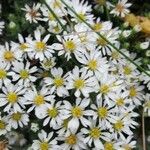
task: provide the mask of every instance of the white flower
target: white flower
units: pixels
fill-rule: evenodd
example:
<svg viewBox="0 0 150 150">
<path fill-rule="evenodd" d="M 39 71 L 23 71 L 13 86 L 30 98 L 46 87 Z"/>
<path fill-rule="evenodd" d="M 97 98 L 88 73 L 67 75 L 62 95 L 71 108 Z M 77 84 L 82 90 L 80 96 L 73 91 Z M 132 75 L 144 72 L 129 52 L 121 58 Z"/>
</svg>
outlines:
<svg viewBox="0 0 150 150">
<path fill-rule="evenodd" d="M 96 49 L 92 49 L 92 50 L 88 52 L 86 51 L 82 53 L 84 54 L 80 53 L 82 54 L 78 56 L 77 59 L 78 61 L 84 65 L 83 67 L 88 70 L 92 70 L 90 71 L 94 72 L 95 76 L 98 78 L 100 78 L 103 74 L 108 72 L 109 65 L 107 63 L 106 57 L 102 57 L 101 52 L 100 52 Z"/>
<path fill-rule="evenodd" d="M 139 83 L 132 83 L 131 85 L 127 87 L 127 89 L 129 93 L 129 98 L 131 102 L 129 103 L 132 105 L 138 106 L 141 105 L 141 104 L 144 99 L 144 93 L 142 92 L 144 88 L 144 86 L 140 86 Z"/>
<path fill-rule="evenodd" d="M 72 7 L 73 10 L 74 8 L 74 10 L 81 18 L 87 22 L 91 23 L 92 21 L 93 23 L 93 18 L 94 18 L 93 14 L 91 14 L 92 9 L 91 7 L 93 6 L 89 5 L 88 6 L 88 1 L 81 0 L 83 1 L 75 0 L 77 1 L 71 0 L 70 4 L 68 5 Z M 75 23 L 82 22 L 82 20 L 77 17 L 74 13 L 69 10 L 68 9 L 69 16 L 70 14 L 72 18 L 71 20 L 77 22 Z"/>
<path fill-rule="evenodd" d="M 52 57 L 52 53 L 54 52 L 51 47 L 47 45 L 47 41 L 49 40 L 50 36 L 50 34 L 48 34 L 43 38 L 45 39 L 41 40 L 41 32 L 38 30 L 37 29 L 34 33 L 34 36 L 36 40 L 32 40 L 28 39 L 27 42 L 29 46 L 29 50 L 30 52 L 28 54 L 30 58 L 40 59 L 38 60 L 42 61 L 46 58 L 48 58 L 48 59 Z"/>
<path fill-rule="evenodd" d="M 133 141 L 133 136 L 128 136 L 127 138 L 123 138 L 121 142 L 119 142 L 121 146 L 122 147 L 117 150 L 123 150 L 132 149 L 136 148 L 136 143 L 137 143 L 134 139 Z"/>
<path fill-rule="evenodd" d="M 49 103 L 43 111 L 42 110 L 42 115 L 38 116 L 38 118 L 43 119 L 44 117 L 43 126 L 46 126 L 47 124 L 54 129 L 56 129 L 60 128 L 60 124 L 61 125 L 63 121 L 62 120 L 63 116 L 62 118 L 61 107 L 62 102 L 60 101 L 56 103 L 56 101 L 54 100 L 50 102 L 52 103 L 50 105 Z"/>
<path fill-rule="evenodd" d="M 26 20 L 28 20 L 31 24 L 33 22 L 38 23 L 36 22 L 42 18 L 40 18 L 41 14 L 38 12 L 41 6 L 41 4 L 39 3 L 35 4 L 35 2 L 32 7 L 31 9 L 26 3 L 25 8 L 22 8 L 22 11 L 23 9 L 26 13 L 25 18 L 26 16 Z"/>
<path fill-rule="evenodd" d="M 108 133 L 103 131 L 103 129 L 104 131 L 103 126 L 99 125 L 99 126 L 96 125 L 96 121 L 95 120 L 91 120 L 90 119 L 91 123 L 88 129 L 86 128 L 82 128 L 81 131 L 83 134 L 84 136 L 85 134 L 84 143 L 87 143 L 91 148 L 92 146 L 92 142 L 94 145 L 94 147 L 101 150 L 104 149 L 104 144 L 103 146 L 102 140 L 106 141 L 108 140 L 107 135 L 108 137 Z"/>
<path fill-rule="evenodd" d="M 62 149 L 67 150 L 73 149 L 74 150 L 80 150 L 87 149 L 86 144 L 87 143 L 83 143 L 83 140 L 84 138 L 81 132 L 77 133 L 75 132 L 77 131 L 67 131 L 64 135 L 59 137 L 60 139 L 60 141 L 64 141 L 64 143 L 60 145 Z"/>
<path fill-rule="evenodd" d="M 15 129 L 17 129 L 19 127 L 23 128 L 23 127 L 28 125 L 29 119 L 29 118 L 28 114 L 21 110 L 22 111 L 16 111 L 18 112 L 11 111 L 8 116 L 9 118 L 9 122 L 10 126 L 14 128 Z"/>
<path fill-rule="evenodd" d="M 114 111 L 113 110 L 111 106 L 112 105 L 107 104 L 106 101 L 101 98 L 102 99 L 96 99 L 96 105 L 94 104 L 91 105 L 91 108 L 94 110 L 93 115 L 93 120 L 98 120 L 98 123 L 102 126 L 103 126 L 104 129 L 108 129 L 112 127 L 110 123 L 110 121 L 112 117 Z"/>
<path fill-rule="evenodd" d="M 6 41 L 5 46 L 0 46 L 0 60 L 3 61 L 9 65 L 11 65 L 11 63 L 17 60 L 21 60 L 22 55 L 20 51 L 15 47 L 13 45 L 9 46 L 9 42 L 8 44 Z"/>
<path fill-rule="evenodd" d="M 119 28 L 114 28 L 116 29 L 112 29 L 108 31 L 102 31 L 101 34 L 106 40 L 103 39 L 103 38 L 96 34 L 96 41 L 97 39 L 96 43 L 98 46 L 98 47 L 101 51 L 103 55 L 110 54 L 113 49 L 107 41 L 112 42 L 110 43 L 114 44 L 117 48 L 119 43 L 117 40 L 119 36 L 119 32 L 121 32 L 117 29 Z"/>
<path fill-rule="evenodd" d="M 11 81 L 8 77 L 8 71 L 9 73 L 10 66 L 8 65 L 4 62 L 1 62 L 0 60 L 0 87 L 1 89 L 4 83 L 5 85 L 11 82 Z"/>
<path fill-rule="evenodd" d="M 119 0 L 115 7 L 110 13 L 110 14 L 114 14 L 116 16 L 121 16 L 122 18 L 126 16 L 124 15 L 126 15 L 131 11 L 128 9 L 132 4 L 131 3 L 127 3 L 127 0 Z"/>
<path fill-rule="evenodd" d="M 26 100 L 23 97 L 24 92 L 25 94 L 26 89 L 23 88 L 23 86 L 18 86 L 20 85 L 16 84 L 15 85 L 10 83 L 2 87 L 2 93 L 0 95 L 0 100 L 1 98 L 0 105 L 1 106 L 5 106 L 4 110 L 2 111 L 7 112 L 12 108 L 13 108 L 14 112 L 21 111 L 21 108 L 25 108 L 24 103 L 25 105 Z"/>
<path fill-rule="evenodd" d="M 57 38 L 60 43 L 54 43 L 51 47 L 55 50 L 59 51 L 58 54 L 58 56 L 63 55 L 64 53 L 65 57 L 67 57 L 67 60 L 71 59 L 72 56 L 70 55 L 73 54 L 76 56 L 78 53 L 78 51 L 82 48 L 79 48 L 79 45 L 80 41 L 77 35 L 66 35 L 66 31 L 63 35 L 64 36 L 63 38 L 59 35 L 57 35 Z"/>
<path fill-rule="evenodd" d="M 65 86 L 67 82 L 66 83 L 66 79 L 67 75 L 64 75 L 63 77 L 63 72 L 62 68 L 53 68 L 52 67 L 51 72 L 52 77 L 48 77 L 44 78 L 44 84 L 45 82 L 46 86 L 50 86 L 52 92 L 56 92 L 57 95 L 61 97 L 66 96 L 70 95 L 69 94 L 68 91 Z"/>
<path fill-rule="evenodd" d="M 26 64 L 22 62 L 17 62 L 17 61 L 13 63 L 12 71 L 9 72 L 8 75 L 12 76 L 12 80 L 15 81 L 17 81 L 18 84 L 26 87 L 29 86 L 31 86 L 32 83 L 36 81 L 36 77 L 31 74 L 35 73 L 37 71 L 37 67 L 35 66 L 31 68 L 30 67 L 30 63 L 28 62 L 26 62 Z"/>
<path fill-rule="evenodd" d="M 94 111 L 88 110 L 86 110 L 86 108 L 89 104 L 90 103 L 90 99 L 87 99 L 85 98 L 81 100 L 80 98 L 77 98 L 75 103 L 77 103 L 73 106 L 67 101 L 63 101 L 64 105 L 62 109 L 62 113 L 65 115 L 61 116 L 64 118 L 62 119 L 69 119 L 68 124 L 67 128 L 68 127 L 71 131 L 77 131 L 78 127 L 79 129 L 80 123 L 80 121 L 83 126 L 87 127 L 87 125 L 90 125 L 90 121 L 84 117 L 87 116 L 91 116 L 93 112 Z"/>
<path fill-rule="evenodd" d="M 27 112 L 29 113 L 30 112 L 34 109 L 35 109 L 35 114 L 37 117 L 42 115 L 42 111 L 46 108 L 46 105 L 50 103 L 50 100 L 51 102 L 54 98 L 54 96 L 52 96 L 50 91 L 45 87 L 41 87 L 43 88 L 38 91 L 37 91 L 35 87 L 30 88 L 32 89 L 28 89 L 28 91 L 24 94 L 24 98 L 28 101 L 26 101 L 26 105 L 33 105 L 31 106 L 30 106 Z"/>
<path fill-rule="evenodd" d="M 56 149 L 60 147 L 57 145 L 57 142 L 55 138 L 53 138 L 53 134 L 55 133 L 51 132 L 48 134 L 43 130 L 40 130 L 42 131 L 38 134 L 38 138 L 40 139 L 36 140 L 33 140 L 33 143 L 31 147 L 33 150 L 47 150 L 51 149 L 58 150 Z"/>
</svg>

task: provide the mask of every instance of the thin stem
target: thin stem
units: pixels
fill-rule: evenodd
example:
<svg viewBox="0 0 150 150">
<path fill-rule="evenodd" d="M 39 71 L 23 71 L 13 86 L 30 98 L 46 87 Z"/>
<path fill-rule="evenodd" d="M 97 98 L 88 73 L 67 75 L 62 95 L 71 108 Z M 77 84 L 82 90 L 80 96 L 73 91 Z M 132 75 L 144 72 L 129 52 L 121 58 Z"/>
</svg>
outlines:
<svg viewBox="0 0 150 150">
<path fill-rule="evenodd" d="M 65 26 L 63 25 L 56 14 L 51 8 L 45 1 L 46 0 L 42 0 L 42 4 L 43 2 L 47 7 L 54 17 L 58 22 L 64 31 L 65 30 L 66 30 Z"/>
<path fill-rule="evenodd" d="M 142 116 L 142 136 L 143 146 L 143 150 L 146 150 L 146 142 L 145 129 L 145 122 L 144 111 L 143 109 Z"/>
<path fill-rule="evenodd" d="M 107 42 L 110 46 L 116 50 L 122 55 L 129 61 L 135 65 L 139 70 L 143 72 L 150 77 L 150 74 L 146 71 L 140 66 L 133 61 L 132 59 L 127 56 L 120 50 L 116 47 L 102 35 L 98 32 L 96 32 L 101 38 Z M 61 0 L 62 3 L 70 10 L 81 20 L 89 27 L 93 30 L 93 27 L 81 17 L 67 4 L 64 0 Z"/>
<path fill-rule="evenodd" d="M 110 20 L 110 16 L 109 13 L 106 3 L 105 4 L 103 7 L 105 8 L 106 15 L 108 20 Z"/>
</svg>

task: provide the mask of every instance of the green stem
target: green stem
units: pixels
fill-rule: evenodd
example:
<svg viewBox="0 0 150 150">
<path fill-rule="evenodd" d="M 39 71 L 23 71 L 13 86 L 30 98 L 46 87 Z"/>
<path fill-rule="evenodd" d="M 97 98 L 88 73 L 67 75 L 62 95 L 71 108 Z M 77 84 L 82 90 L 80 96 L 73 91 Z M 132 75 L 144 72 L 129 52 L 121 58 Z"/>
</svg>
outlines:
<svg viewBox="0 0 150 150">
<path fill-rule="evenodd" d="M 95 32 L 104 40 L 113 48 L 126 58 L 126 59 L 135 65 L 139 70 L 143 72 L 150 77 L 150 74 L 146 71 L 140 66 L 133 61 L 132 59 L 127 56 L 120 50 L 116 47 L 102 35 L 98 32 Z M 93 27 L 87 22 L 78 15 L 67 3 L 63 0 L 60 1 L 70 10 L 81 20 L 89 27 L 93 30 Z"/>
<path fill-rule="evenodd" d="M 64 31 L 66 31 L 66 29 L 64 25 L 63 25 L 59 19 L 59 18 L 56 14 L 51 8 L 45 1 L 46 0 L 42 0 L 42 4 L 43 2 L 47 7 L 54 17 L 58 22 Z"/>
</svg>

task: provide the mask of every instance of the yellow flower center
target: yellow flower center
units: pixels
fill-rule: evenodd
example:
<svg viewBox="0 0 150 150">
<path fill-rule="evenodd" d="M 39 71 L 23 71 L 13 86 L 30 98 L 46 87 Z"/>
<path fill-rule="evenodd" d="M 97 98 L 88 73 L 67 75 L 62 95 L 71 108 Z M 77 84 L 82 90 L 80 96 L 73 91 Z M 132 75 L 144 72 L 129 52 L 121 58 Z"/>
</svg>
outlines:
<svg viewBox="0 0 150 150">
<path fill-rule="evenodd" d="M 53 28 L 55 32 L 59 32 L 60 30 L 59 26 L 56 26 Z"/>
<path fill-rule="evenodd" d="M 7 98 L 8 102 L 12 103 L 13 105 L 16 101 L 17 103 L 18 98 L 17 94 L 14 92 L 10 92 L 9 94 L 8 92 Z"/>
<path fill-rule="evenodd" d="M 124 126 L 123 122 L 120 120 L 119 120 L 114 124 L 114 128 L 117 132 L 121 131 Z"/>
<path fill-rule="evenodd" d="M 78 18 L 79 19 L 79 21 L 86 20 L 86 16 L 83 13 L 80 13 L 78 15 L 80 18 Z M 80 19 L 81 18 L 81 19 Z"/>
<path fill-rule="evenodd" d="M 41 142 L 40 145 L 40 150 L 49 150 L 49 144 L 46 142 Z"/>
<path fill-rule="evenodd" d="M 21 78 L 23 79 L 27 79 L 29 76 L 29 71 L 25 70 L 21 70 L 20 73 Z"/>
<path fill-rule="evenodd" d="M 64 82 L 64 79 L 60 77 L 56 77 L 54 80 L 54 83 L 56 87 L 58 87 L 63 86 Z"/>
<path fill-rule="evenodd" d="M 88 65 L 89 69 L 94 70 L 98 69 L 97 68 L 97 61 L 95 60 L 90 60 L 88 63 Z"/>
<path fill-rule="evenodd" d="M 109 142 L 106 142 L 104 145 L 104 150 L 114 150 L 114 148 L 113 143 Z"/>
<path fill-rule="evenodd" d="M 74 42 L 72 41 L 66 41 L 64 45 L 65 45 L 66 50 L 72 52 L 75 50 L 76 46 Z"/>
<path fill-rule="evenodd" d="M 23 51 L 28 48 L 27 44 L 26 43 L 22 43 L 21 45 L 20 43 L 20 49 Z"/>
<path fill-rule="evenodd" d="M 22 114 L 19 112 L 15 113 L 12 114 L 12 119 L 16 121 L 19 121 L 21 118 Z"/>
<path fill-rule="evenodd" d="M 103 94 L 107 94 L 110 90 L 109 86 L 105 84 L 103 85 L 101 85 L 100 90 L 101 93 Z"/>
<path fill-rule="evenodd" d="M 124 150 L 132 150 L 132 148 L 127 144 L 125 145 L 123 145 Z"/>
<path fill-rule="evenodd" d="M 4 123 L 1 119 L 0 122 L 0 127 L 1 131 L 3 128 L 4 130 L 6 126 L 5 121 Z"/>
<path fill-rule="evenodd" d="M 124 7 L 123 5 L 119 3 L 120 4 L 117 4 L 115 8 L 116 10 L 117 11 L 121 13 L 123 11 Z"/>
<path fill-rule="evenodd" d="M 34 101 L 35 105 L 39 106 L 45 103 L 44 97 L 42 95 L 39 95 L 35 96 L 35 97 Z"/>
<path fill-rule="evenodd" d="M 93 27 L 94 32 L 95 31 L 97 31 L 101 30 L 102 26 L 103 27 L 101 23 L 95 23 Z"/>
<path fill-rule="evenodd" d="M 107 41 L 103 40 L 105 39 L 100 38 L 97 40 L 97 44 L 102 46 L 106 46 L 107 45 Z"/>
<path fill-rule="evenodd" d="M 53 7 L 56 8 L 60 8 L 62 5 L 60 1 L 56 0 L 55 1 L 53 4 Z"/>
<path fill-rule="evenodd" d="M 83 115 L 83 111 L 82 108 L 78 107 L 80 106 L 75 106 L 77 107 L 72 108 L 71 112 L 73 117 L 75 117 L 79 118 Z"/>
<path fill-rule="evenodd" d="M 100 107 L 98 110 L 98 116 L 103 119 L 107 117 L 108 113 L 107 108 L 103 107 Z"/>
<path fill-rule="evenodd" d="M 113 51 L 111 55 L 112 58 L 117 60 L 119 57 L 119 53 L 117 51 Z"/>
<path fill-rule="evenodd" d="M 130 67 L 126 66 L 122 69 L 124 69 L 124 74 L 126 75 L 130 75 L 132 71 L 132 69 Z"/>
<path fill-rule="evenodd" d="M 45 43 L 40 41 L 41 42 L 36 42 L 36 46 L 35 46 L 37 51 L 44 51 L 46 47 L 46 44 Z"/>
<path fill-rule="evenodd" d="M 100 137 L 101 133 L 100 129 L 96 127 L 92 129 L 91 129 L 89 133 L 92 138 L 96 139 Z"/>
<path fill-rule="evenodd" d="M 96 3 L 100 5 L 104 5 L 106 2 L 106 0 L 95 0 Z"/>
<path fill-rule="evenodd" d="M 85 85 L 85 81 L 81 79 L 78 79 L 74 81 L 74 87 L 77 89 L 82 89 Z"/>
<path fill-rule="evenodd" d="M 137 94 L 136 88 L 133 86 L 130 88 L 129 95 L 131 97 L 135 97 Z"/>
<path fill-rule="evenodd" d="M 122 98 L 120 98 L 116 100 L 116 105 L 119 106 L 123 106 L 124 104 L 124 99 Z"/>
<path fill-rule="evenodd" d="M 0 69 L 0 79 L 2 79 L 6 78 L 7 74 L 7 73 L 4 69 Z"/>
<path fill-rule="evenodd" d="M 55 18 L 53 14 L 49 13 L 49 17 L 48 15 L 49 20 L 53 20 L 51 21 L 55 20 Z"/>
<path fill-rule="evenodd" d="M 72 134 L 66 138 L 65 142 L 70 145 L 73 145 L 77 143 L 77 139 L 76 135 Z"/>
<path fill-rule="evenodd" d="M 14 54 L 12 51 L 5 51 L 4 54 L 4 59 L 7 61 L 13 61 L 15 59 Z"/>
<path fill-rule="evenodd" d="M 52 118 L 53 118 L 57 117 L 58 113 L 58 112 L 57 108 L 51 108 L 49 109 L 48 110 L 48 115 Z"/>
</svg>

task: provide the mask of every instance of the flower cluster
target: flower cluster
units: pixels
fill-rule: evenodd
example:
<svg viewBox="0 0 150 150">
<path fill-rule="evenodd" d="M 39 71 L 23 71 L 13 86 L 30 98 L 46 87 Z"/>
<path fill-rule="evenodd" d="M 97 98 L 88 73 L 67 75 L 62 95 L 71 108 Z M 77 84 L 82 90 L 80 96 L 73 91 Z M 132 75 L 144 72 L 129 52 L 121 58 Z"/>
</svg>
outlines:
<svg viewBox="0 0 150 150">
<path fill-rule="evenodd" d="M 4 45 L 0 45 L 0 104 L 1 111 L 0 120 L 0 135 L 5 135 L 9 138 L 8 134 L 16 129 L 20 131 L 28 128 L 28 132 L 36 134 L 29 149 L 36 150 L 71 150 L 85 150 L 89 149 L 102 150 L 128 150 L 133 148 L 137 145 L 132 133 L 138 124 L 135 120 L 139 114 L 134 110 L 144 103 L 145 97 L 150 100 L 150 95 L 144 92 L 145 86 L 141 85 L 140 81 L 144 80 L 149 83 L 149 78 L 141 74 L 137 67 L 125 58 L 109 44 L 109 41 L 133 61 L 140 65 L 140 60 L 136 58 L 135 54 L 130 52 L 124 47 L 120 41 L 120 37 L 127 38 L 133 30 L 122 30 L 118 28 L 114 28 L 111 21 L 103 21 L 92 14 L 92 7 L 87 1 L 71 0 L 64 0 L 77 13 L 80 18 L 70 11 L 61 0 L 46 0 L 47 5 L 38 3 L 30 7 L 27 4 L 23 9 L 26 13 L 25 17 L 30 23 L 45 24 L 44 28 L 39 27 L 30 35 L 26 37 L 18 33 L 18 42 L 6 42 Z M 118 2 L 116 7 L 112 6 L 111 13 L 123 17 L 129 12 L 128 7 L 132 5 L 125 0 Z M 145 111 L 150 115 L 149 101 L 145 103 Z M 56 15 L 61 23 L 66 28 L 65 32 L 62 27 L 58 22 Z M 84 20 L 90 24 L 92 29 L 81 21 Z M 97 32 L 105 37 L 107 41 L 97 35 Z M 54 12 L 50 11 L 50 7 Z"/>
</svg>

